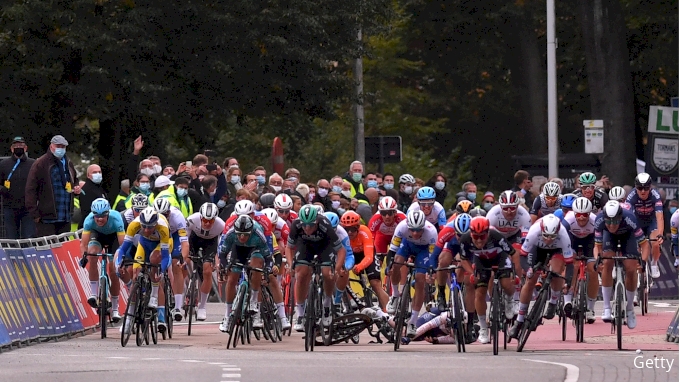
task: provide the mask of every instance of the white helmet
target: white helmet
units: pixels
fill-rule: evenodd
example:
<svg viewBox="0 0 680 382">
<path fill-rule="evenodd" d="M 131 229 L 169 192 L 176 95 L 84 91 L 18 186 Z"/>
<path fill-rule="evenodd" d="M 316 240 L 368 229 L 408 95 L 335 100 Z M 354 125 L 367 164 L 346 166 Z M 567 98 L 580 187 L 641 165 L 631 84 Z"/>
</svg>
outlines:
<svg viewBox="0 0 680 382">
<path fill-rule="evenodd" d="M 218 207 L 213 203 L 204 203 L 200 208 L 200 215 L 202 219 L 207 220 L 211 220 L 215 219 L 218 215 L 219 211 Z"/>
<path fill-rule="evenodd" d="M 517 206 L 521 203 L 516 193 L 510 190 L 506 190 L 501 193 L 499 197 L 499 204 L 503 207 L 508 207 Z"/>
<path fill-rule="evenodd" d="M 288 210 L 292 209 L 293 205 L 293 201 L 291 197 L 288 195 L 283 193 L 278 195 L 277 195 L 274 202 L 274 207 L 277 209 L 281 209 Z"/>
<path fill-rule="evenodd" d="M 252 213 L 254 213 L 255 209 L 253 202 L 249 200 L 242 200 L 238 202 L 237 202 L 234 209 L 234 213 L 238 215 L 248 215 Z"/>
<path fill-rule="evenodd" d="M 616 218 L 622 215 L 622 210 L 621 206 L 619 202 L 615 200 L 611 200 L 606 203 L 604 207 L 603 206 L 604 217 L 609 218 Z"/>
<path fill-rule="evenodd" d="M 325 212 L 323 206 L 322 206 L 318 204 L 313 204 L 313 208 L 314 206 L 317 210 L 318 214 L 323 214 Z"/>
<path fill-rule="evenodd" d="M 408 183 L 415 184 L 416 180 L 415 179 L 412 175 L 408 174 L 404 174 L 399 177 L 399 183 Z"/>
<path fill-rule="evenodd" d="M 139 217 L 138 217 L 143 228 L 146 227 L 155 227 L 157 224 L 159 219 L 159 215 L 157 211 L 156 211 L 154 207 L 148 207 L 141 211 Z"/>
<path fill-rule="evenodd" d="M 619 186 L 615 186 L 609 191 L 609 195 L 608 195 L 610 200 L 620 201 L 625 199 L 626 197 L 625 189 L 624 188 Z"/>
<path fill-rule="evenodd" d="M 572 210 L 576 213 L 590 213 L 592 210 L 592 203 L 588 198 L 584 197 L 579 197 L 573 202 L 572 206 Z"/>
<path fill-rule="evenodd" d="M 397 208 L 397 202 L 391 197 L 387 196 L 381 199 L 379 203 L 378 208 L 379 211 L 394 210 L 398 209 Z"/>
<path fill-rule="evenodd" d="M 545 196 L 556 197 L 560 195 L 561 191 L 561 189 L 559 185 L 555 182 L 549 182 L 545 184 L 543 188 L 543 192 Z"/>
<path fill-rule="evenodd" d="M 422 229 L 425 225 L 426 217 L 423 211 L 417 210 L 412 210 L 407 217 L 407 224 L 409 229 L 417 230 Z"/>
<path fill-rule="evenodd" d="M 168 199 L 163 197 L 159 197 L 154 200 L 154 206 L 157 212 L 162 214 L 166 214 L 170 209 L 171 205 Z"/>
<path fill-rule="evenodd" d="M 556 216 L 552 214 L 550 214 L 543 217 L 540 222 L 541 234 L 544 236 L 549 236 L 556 237 L 560 229 L 561 223 L 561 219 Z"/>
<path fill-rule="evenodd" d="M 277 224 L 279 219 L 277 211 L 273 208 L 266 208 L 261 211 L 261 212 L 265 214 L 265 215 L 270 221 L 274 228 Z"/>
</svg>

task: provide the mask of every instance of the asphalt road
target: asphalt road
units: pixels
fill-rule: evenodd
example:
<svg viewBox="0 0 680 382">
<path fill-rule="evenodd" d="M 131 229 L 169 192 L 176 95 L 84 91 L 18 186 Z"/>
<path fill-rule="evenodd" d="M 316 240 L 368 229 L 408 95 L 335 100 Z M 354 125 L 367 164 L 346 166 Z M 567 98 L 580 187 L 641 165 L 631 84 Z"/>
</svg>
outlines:
<svg viewBox="0 0 680 382">
<path fill-rule="evenodd" d="M 260 381 L 267 380 L 285 382 L 320 380 L 324 382 L 412 380 L 426 378 L 501 379 L 505 382 L 550 381 L 678 381 L 678 345 L 665 342 L 663 333 L 677 306 L 677 301 L 652 301 L 649 316 L 638 318 L 638 328 L 624 333 L 624 342 L 630 350 L 616 351 L 606 324 L 600 322 L 586 327 L 586 344 L 576 344 L 573 340 L 573 327 L 567 342 L 560 341 L 557 321 L 550 321 L 531 336 L 524 352 L 518 354 L 513 343 L 497 356 L 491 355 L 491 345 L 468 345 L 466 354 L 458 354 L 454 345 L 432 345 L 425 343 L 412 343 L 395 353 L 389 344 L 368 344 L 369 337 L 363 334 L 359 345 L 345 344 L 316 348 L 313 353 L 305 352 L 301 334 L 295 333 L 280 343 L 256 341 L 249 345 L 240 345 L 235 349 L 226 350 L 227 335 L 220 333 L 217 327 L 223 313 L 222 304 L 209 304 L 208 321 L 193 327 L 191 338 L 186 335 L 186 324 L 180 323 L 175 328 L 175 338 L 153 345 L 137 347 L 133 340 L 123 349 L 116 329 L 108 331 L 111 338 L 101 340 L 98 332 L 69 340 L 54 341 L 13 350 L 0 354 L 0 381 L 44 382 L 49 381 L 90 382 L 148 381 L 160 379 L 165 382 L 178 381 Z"/>
</svg>

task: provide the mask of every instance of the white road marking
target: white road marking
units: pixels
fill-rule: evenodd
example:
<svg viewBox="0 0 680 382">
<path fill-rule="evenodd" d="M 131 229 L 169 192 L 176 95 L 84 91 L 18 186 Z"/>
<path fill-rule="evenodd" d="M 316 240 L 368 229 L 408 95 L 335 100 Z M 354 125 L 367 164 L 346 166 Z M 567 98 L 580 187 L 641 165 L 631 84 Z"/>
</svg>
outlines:
<svg viewBox="0 0 680 382">
<path fill-rule="evenodd" d="M 225 372 L 229 372 L 240 371 L 242 370 L 239 368 L 234 367 L 230 368 L 225 368 L 221 369 Z"/>
<path fill-rule="evenodd" d="M 240 378 L 241 376 L 241 374 L 222 374 L 222 378 Z"/>
<path fill-rule="evenodd" d="M 546 361 L 540 360 L 524 359 L 522 360 L 527 361 L 541 363 L 552 364 L 560 366 L 565 367 L 567 370 L 564 382 L 577 382 L 579 377 L 580 372 L 578 367 L 574 365 L 570 364 Z"/>
<path fill-rule="evenodd" d="M 130 359 L 130 357 L 125 357 L 111 356 L 113 357 L 108 357 L 106 358 L 113 359 Z"/>
<path fill-rule="evenodd" d="M 143 360 L 151 361 L 158 360 L 162 360 L 162 358 L 142 358 L 144 359 L 140 359 Z"/>
<path fill-rule="evenodd" d="M 182 362 L 193 363 L 201 363 L 205 361 L 197 360 L 181 360 Z"/>
</svg>

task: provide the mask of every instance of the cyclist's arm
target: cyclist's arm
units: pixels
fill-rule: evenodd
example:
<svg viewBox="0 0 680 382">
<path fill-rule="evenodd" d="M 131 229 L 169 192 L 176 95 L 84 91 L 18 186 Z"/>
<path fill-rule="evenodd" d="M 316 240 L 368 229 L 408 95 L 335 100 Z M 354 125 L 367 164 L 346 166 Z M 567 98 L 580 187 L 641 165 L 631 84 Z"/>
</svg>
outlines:
<svg viewBox="0 0 680 382">
<path fill-rule="evenodd" d="M 373 238 L 369 231 L 367 227 L 362 225 L 359 230 L 358 234 L 358 238 L 361 240 L 364 257 L 360 263 L 354 266 L 358 271 L 362 271 L 368 267 L 374 260 L 374 251 Z"/>
<path fill-rule="evenodd" d="M 163 225 L 159 222 L 156 226 L 156 231 L 158 232 L 160 239 L 161 261 L 161 273 L 166 271 L 171 259 L 170 256 L 170 242 L 171 238 L 168 226 Z"/>
<path fill-rule="evenodd" d="M 443 207 L 441 207 L 438 213 L 438 226 L 441 228 L 443 228 L 447 223 L 446 215 L 445 211 Z"/>
<path fill-rule="evenodd" d="M 81 253 L 86 253 L 89 241 L 90 241 L 91 233 L 90 231 L 86 231 L 84 230 L 81 235 L 80 244 Z"/>
</svg>

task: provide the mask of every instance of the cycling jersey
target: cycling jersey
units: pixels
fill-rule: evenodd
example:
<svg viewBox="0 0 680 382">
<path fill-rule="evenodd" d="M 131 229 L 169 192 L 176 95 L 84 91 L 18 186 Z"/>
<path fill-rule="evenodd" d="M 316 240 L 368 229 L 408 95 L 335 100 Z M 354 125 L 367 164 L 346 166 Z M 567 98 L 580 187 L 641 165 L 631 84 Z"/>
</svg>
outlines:
<svg viewBox="0 0 680 382">
<path fill-rule="evenodd" d="M 335 258 L 334 253 L 342 248 L 342 244 L 336 232 L 332 227 L 330 222 L 324 215 L 318 215 L 316 221 L 316 230 L 311 234 L 306 234 L 303 229 L 303 224 L 298 218 L 292 224 L 288 239 L 288 246 L 296 251 L 295 261 L 306 261 L 308 262 L 313 260 L 314 255 L 318 255 L 321 262 L 326 263 L 333 262 Z"/>
<path fill-rule="evenodd" d="M 124 219 L 124 222 L 126 226 L 130 223 L 135 219 L 134 212 L 132 208 L 129 208 L 125 210 L 122 215 Z"/>
<path fill-rule="evenodd" d="M 291 228 L 294 221 L 298 218 L 298 214 L 295 211 L 291 210 L 290 210 L 289 214 L 288 219 L 285 220 L 286 224 L 289 226 L 289 230 Z"/>
<path fill-rule="evenodd" d="M 188 238 L 187 233 L 186 219 L 180 210 L 176 208 L 171 206 L 167 218 L 169 225 L 170 234 L 174 236 L 178 236 L 180 242 L 186 242 Z"/>
<path fill-rule="evenodd" d="M 575 215 L 573 211 L 569 211 L 565 217 L 563 221 L 563 225 L 568 229 L 568 233 L 572 236 L 576 238 L 585 238 L 589 236 L 594 234 L 595 226 L 596 215 L 591 212 L 588 223 L 583 227 L 582 227 L 577 223 Z"/>
<path fill-rule="evenodd" d="M 394 219 L 394 223 L 389 226 L 385 223 L 382 216 L 378 213 L 374 214 L 367 226 L 373 235 L 375 248 L 376 253 L 387 253 L 388 246 L 394 234 L 395 229 L 400 222 L 406 220 L 406 215 L 400 211 L 395 211 Z"/>
<path fill-rule="evenodd" d="M 425 223 L 423 235 L 419 239 L 415 239 L 408 227 L 407 221 L 402 221 L 397 226 L 389 248 L 390 251 L 397 252 L 399 248 L 404 242 L 408 242 L 418 246 L 427 246 L 430 253 L 434 251 L 438 233 L 435 227 L 429 221 Z"/>
<path fill-rule="evenodd" d="M 336 232 L 340 241 L 341 241 L 342 245 L 345 249 L 346 254 L 345 259 L 345 269 L 350 270 L 354 267 L 355 261 L 352 249 L 348 235 L 344 228 L 339 225 L 336 228 Z"/>
<path fill-rule="evenodd" d="M 150 234 L 146 234 L 142 228 L 141 224 L 140 217 L 135 218 L 128 226 L 123 244 L 119 249 L 119 253 L 127 255 L 128 249 L 132 246 L 135 235 L 140 234 L 139 243 L 144 245 L 138 245 L 138 254 L 141 247 L 143 252 L 150 248 L 156 243 L 161 253 L 161 268 L 163 272 L 166 270 L 170 260 L 170 254 L 169 250 L 172 243 L 168 221 L 162 214 L 158 214 L 158 222 Z M 118 256 L 117 264 L 119 265 L 123 256 Z M 140 267 L 136 263 L 134 267 Z"/>
<path fill-rule="evenodd" d="M 454 256 L 460 252 L 460 244 L 455 234 L 451 235 L 447 235 L 446 239 L 442 241 L 442 234 L 446 228 L 446 226 L 440 233 L 438 237 L 436 246 L 430 258 L 430 267 L 435 269 L 438 265 L 438 259 L 443 249 L 449 250 L 452 254 Z"/>
<path fill-rule="evenodd" d="M 475 265 L 476 287 L 487 287 L 491 276 L 491 271 L 487 268 L 498 267 L 497 273 L 499 279 L 510 277 L 512 266 L 511 256 L 515 253 L 514 248 L 510 245 L 505 237 L 498 231 L 491 229 L 488 234 L 488 238 L 486 244 L 480 249 L 473 244 L 471 236 L 469 232 L 460 237 L 460 254 L 461 258 L 472 262 Z"/>
<path fill-rule="evenodd" d="M 121 234 L 125 232 L 123 220 L 122 216 L 119 212 L 114 210 L 110 210 L 106 224 L 103 226 L 98 226 L 94 220 L 94 214 L 91 212 L 86 218 L 84 222 L 83 229 L 83 234 L 90 233 L 95 231 L 104 235 L 114 234 L 121 233 Z"/>
<path fill-rule="evenodd" d="M 603 208 L 605 204 L 609 201 L 608 195 L 605 191 L 601 189 L 596 187 L 594 191 L 593 198 L 589 199 L 593 205 L 593 212 L 597 212 Z M 582 197 L 584 196 L 581 188 L 577 188 L 579 189 L 574 190 L 573 194 L 577 197 Z"/>
<path fill-rule="evenodd" d="M 611 233 L 606 227 L 604 213 L 602 212 L 598 214 L 595 223 L 595 241 L 596 245 L 601 246 L 604 251 L 617 251 L 617 244 L 620 244 L 624 255 L 635 257 L 639 256 L 638 247 L 646 242 L 644 231 L 638 224 L 637 219 L 633 213 L 623 209 L 619 225 L 615 233 Z"/>
<path fill-rule="evenodd" d="M 253 227 L 250 235 L 245 243 L 241 243 L 237 238 L 237 234 L 232 226 L 222 237 L 219 244 L 218 252 L 221 264 L 228 264 L 226 256 L 229 251 L 233 252 L 231 260 L 237 260 L 244 265 L 249 259 L 248 257 L 253 254 L 264 259 L 270 258 L 271 254 L 267 240 L 262 226 L 257 222 L 253 221 Z"/>
<path fill-rule="evenodd" d="M 443 206 L 438 202 L 435 201 L 430 214 L 426 215 L 426 220 L 432 224 L 437 228 L 443 227 L 447 222 L 445 210 Z M 421 209 L 419 203 L 414 201 L 408 209 L 407 214 L 412 211 L 420 211 Z"/>
<path fill-rule="evenodd" d="M 251 216 L 254 222 L 259 223 L 264 233 L 268 245 L 271 253 L 274 253 L 274 248 L 272 236 L 272 225 L 270 220 L 265 214 L 260 211 L 256 211 Z M 239 216 L 233 213 L 226 222 L 223 230 L 223 234 L 226 234 L 229 230 L 233 228 L 234 223 Z"/>
<path fill-rule="evenodd" d="M 679 214 L 680 210 L 676 210 L 671 217 L 670 221 L 671 241 L 676 258 L 678 256 L 678 238 Z"/>
<path fill-rule="evenodd" d="M 453 222 L 449 222 L 444 226 L 442 227 L 438 235 L 438 236 L 435 248 L 433 252 L 433 256 L 437 258 L 443 249 L 446 243 L 453 238 L 455 238 L 455 230 Z"/>
<path fill-rule="evenodd" d="M 283 245 L 287 242 L 290 230 L 288 224 L 282 219 L 278 219 L 277 223 L 275 227 L 273 227 L 273 233 L 274 237 L 277 241 Z"/>
<path fill-rule="evenodd" d="M 562 195 L 559 195 L 556 200 L 552 207 L 548 207 L 544 194 L 540 194 L 539 197 L 535 198 L 530 210 L 530 215 L 534 215 L 540 217 L 545 216 L 554 212 L 559 208 L 562 200 Z"/>
<path fill-rule="evenodd" d="M 200 213 L 194 213 L 187 218 L 188 227 L 189 233 L 204 239 L 212 239 L 218 237 L 222 233 L 224 229 L 225 223 L 220 217 L 216 217 L 214 222 L 212 226 L 209 230 L 204 230 L 201 226 L 201 217 Z"/>
<path fill-rule="evenodd" d="M 506 239 L 510 239 L 510 243 L 519 242 L 527 235 L 531 225 L 531 219 L 528 212 L 525 209 L 518 206 L 516 214 L 512 220 L 507 220 L 503 215 L 501 205 L 496 205 L 488 211 L 486 216 L 489 220 L 489 224 L 502 234 Z M 517 240 L 512 240 L 513 235 L 517 237 Z"/>
<path fill-rule="evenodd" d="M 521 254 L 536 255 L 536 249 L 556 250 L 557 249 L 561 250 L 562 255 L 566 261 L 572 258 L 573 252 L 571 245 L 571 240 L 568 231 L 564 229 L 558 229 L 557 237 L 547 244 L 542 235 L 541 223 L 542 217 L 532 225 L 522 245 Z M 528 263 L 532 264 L 531 258 Z"/>
<path fill-rule="evenodd" d="M 645 228 L 653 224 L 656 225 L 656 214 L 663 214 L 663 204 L 660 196 L 656 189 L 651 189 L 646 200 L 641 199 L 638 195 L 636 190 L 634 188 L 626 198 L 626 203 L 630 204 L 630 209 L 635 215 L 640 226 Z"/>
<path fill-rule="evenodd" d="M 350 243 L 356 260 L 361 261 L 354 267 L 358 267 L 361 272 L 374 262 L 374 252 L 373 237 L 369 229 L 364 225 L 360 225 L 357 234 L 354 239 L 350 239 Z"/>
</svg>

